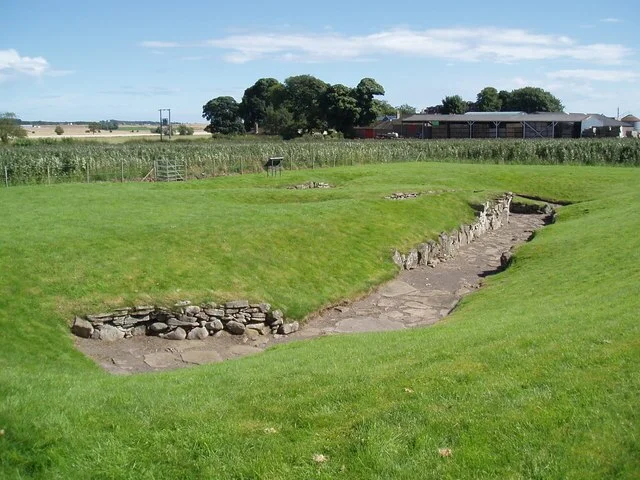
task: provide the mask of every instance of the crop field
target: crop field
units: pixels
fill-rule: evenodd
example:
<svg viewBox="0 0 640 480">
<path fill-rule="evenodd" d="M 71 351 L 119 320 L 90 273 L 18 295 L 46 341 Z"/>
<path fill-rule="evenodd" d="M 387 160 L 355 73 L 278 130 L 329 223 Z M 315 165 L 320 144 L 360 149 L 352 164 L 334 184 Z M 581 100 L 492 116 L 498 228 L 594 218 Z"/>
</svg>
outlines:
<svg viewBox="0 0 640 480">
<path fill-rule="evenodd" d="M 390 142 L 328 143 L 120 145 L 41 145 L 0 149 L 0 164 L 11 166 L 15 188 L 0 188 L 0 479 L 204 478 L 219 479 L 637 478 L 640 474 L 638 393 L 640 389 L 640 174 L 637 142 L 538 143 Z M 317 309 L 364 294 L 398 273 L 390 257 L 391 248 L 407 248 L 473 218 L 472 204 L 506 191 L 571 203 L 560 209 L 557 220 L 518 250 L 509 269 L 486 279 L 485 287 L 465 298 L 451 316 L 433 327 L 392 332 L 331 336 L 277 346 L 259 355 L 176 371 L 126 376 L 109 375 L 76 349 L 68 327 L 74 315 L 134 304 L 165 303 L 186 298 L 199 302 L 241 298 L 269 302 L 301 322 Z M 148 162 L 167 154 L 183 156 L 207 173 L 242 159 L 243 174 L 256 170 L 264 157 L 282 153 L 294 168 L 275 178 L 260 174 L 233 175 L 176 183 L 46 183 L 46 165 L 54 162 L 66 171 L 59 182 L 83 181 L 83 161 L 104 174 L 103 180 L 118 180 L 120 158 L 129 163 L 131 178 L 147 173 Z M 447 191 L 409 201 L 389 201 L 382 198 L 392 192 Z M 309 181 L 327 182 L 332 189 L 290 190 L 285 187 Z M 441 148 L 455 163 L 430 161 L 427 148 Z M 556 157 L 555 149 L 577 148 L 571 157 Z M 554 165 L 498 165 L 494 163 L 548 163 Z M 484 147 L 489 153 L 464 163 Z M 553 149 L 542 159 L 541 148 Z M 591 159 L 589 149 L 601 149 Z"/>
<path fill-rule="evenodd" d="M 632 139 L 596 139 L 523 141 L 499 140 L 425 141 L 413 140 L 363 141 L 270 141 L 264 140 L 214 141 L 201 138 L 166 142 L 135 142 L 120 144 L 52 140 L 47 141 L 29 141 L 0 149 L 0 175 L 6 171 L 6 183 L 11 185 L 47 183 L 141 180 L 150 172 L 156 160 L 174 160 L 186 163 L 188 178 L 199 178 L 232 174 L 260 172 L 266 159 L 271 156 L 284 156 L 284 168 L 290 170 L 412 161 L 426 161 L 432 159 L 470 163 L 594 165 L 640 166 L 640 141 Z"/>
</svg>

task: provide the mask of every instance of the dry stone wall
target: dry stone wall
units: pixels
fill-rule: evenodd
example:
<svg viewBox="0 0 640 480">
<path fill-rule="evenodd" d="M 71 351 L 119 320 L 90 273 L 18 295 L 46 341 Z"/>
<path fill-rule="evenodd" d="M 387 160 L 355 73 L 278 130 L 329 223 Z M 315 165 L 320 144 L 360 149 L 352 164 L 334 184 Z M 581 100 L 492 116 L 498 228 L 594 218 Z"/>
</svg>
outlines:
<svg viewBox="0 0 640 480">
<path fill-rule="evenodd" d="M 179 302 L 170 308 L 151 306 L 140 306 L 120 308 L 110 312 L 76 317 L 73 323 L 72 332 L 79 337 L 110 341 L 139 336 L 151 335 L 171 340 L 200 340 L 223 331 L 240 336 L 250 329 L 262 335 L 287 335 L 298 330 L 299 322 L 286 323 L 283 313 L 279 310 L 273 310 L 268 303 L 251 304 L 246 300 L 236 300 L 222 304 L 210 303 L 199 305 L 193 305 L 188 301 Z"/>
<path fill-rule="evenodd" d="M 488 231 L 497 229 L 508 222 L 511 201 L 513 197 L 512 193 L 507 193 L 494 201 L 481 205 L 478 211 L 476 220 L 468 225 L 462 225 L 457 229 L 451 232 L 444 232 L 439 235 L 438 241 L 431 240 L 416 247 L 404 255 L 395 249 L 392 259 L 399 267 L 409 270 L 414 269 L 420 265 L 428 265 L 433 266 L 440 262 L 456 255 L 460 246 L 469 244 L 476 238 Z"/>
</svg>

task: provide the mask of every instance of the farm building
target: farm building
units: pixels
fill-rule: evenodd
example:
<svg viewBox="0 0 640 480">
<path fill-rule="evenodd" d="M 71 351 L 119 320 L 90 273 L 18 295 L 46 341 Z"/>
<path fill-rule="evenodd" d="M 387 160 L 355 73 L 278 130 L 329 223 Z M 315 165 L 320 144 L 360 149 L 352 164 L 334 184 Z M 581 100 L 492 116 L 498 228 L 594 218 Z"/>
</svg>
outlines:
<svg viewBox="0 0 640 480">
<path fill-rule="evenodd" d="M 430 139 L 497 138 L 578 138 L 582 136 L 605 136 L 614 137 L 631 136 L 634 129 L 634 123 L 627 121 L 619 121 L 599 114 L 555 113 L 538 113 L 528 114 L 521 112 L 474 112 L 465 114 L 417 114 L 384 126 L 390 127 L 402 137 Z"/>
</svg>

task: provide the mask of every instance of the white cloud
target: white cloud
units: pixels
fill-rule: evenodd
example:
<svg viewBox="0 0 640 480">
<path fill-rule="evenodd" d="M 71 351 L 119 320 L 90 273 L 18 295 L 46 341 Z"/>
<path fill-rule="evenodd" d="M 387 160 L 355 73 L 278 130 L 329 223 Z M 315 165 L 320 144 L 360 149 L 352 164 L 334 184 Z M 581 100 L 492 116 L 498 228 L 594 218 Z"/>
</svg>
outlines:
<svg viewBox="0 0 640 480">
<path fill-rule="evenodd" d="M 622 19 L 611 17 L 607 17 L 609 18 L 605 18 L 601 19 L 601 22 L 608 23 L 622 23 L 623 21 Z"/>
<path fill-rule="evenodd" d="M 4 50 L 0 50 L 0 74 L 3 78 L 13 74 L 22 74 L 32 76 L 41 76 L 50 70 L 50 66 L 46 59 L 42 57 L 23 57 L 14 49 L 8 49 Z"/>
<path fill-rule="evenodd" d="M 570 69 L 568 70 L 561 70 L 548 73 L 547 76 L 553 79 L 566 79 L 590 81 L 619 82 L 627 82 L 636 80 L 640 77 L 640 73 L 622 70 L 601 70 L 579 69 Z"/>
<path fill-rule="evenodd" d="M 349 36 L 330 31 L 309 34 L 283 33 L 255 33 L 233 34 L 203 42 L 200 46 L 209 46 L 227 51 L 222 57 L 230 63 L 245 63 L 260 59 L 272 59 L 307 62 L 352 60 L 390 55 L 405 55 L 414 57 L 433 58 L 471 62 L 488 61 L 498 63 L 509 63 L 523 61 L 564 59 L 603 64 L 620 64 L 634 52 L 624 45 L 600 43 L 583 44 L 565 35 L 543 34 L 534 33 L 526 30 L 489 27 L 466 28 L 457 28 L 421 30 L 401 29 L 388 30 L 366 35 Z M 179 45 L 173 42 L 143 42 L 144 46 L 159 48 L 160 44 L 171 48 Z"/>
</svg>

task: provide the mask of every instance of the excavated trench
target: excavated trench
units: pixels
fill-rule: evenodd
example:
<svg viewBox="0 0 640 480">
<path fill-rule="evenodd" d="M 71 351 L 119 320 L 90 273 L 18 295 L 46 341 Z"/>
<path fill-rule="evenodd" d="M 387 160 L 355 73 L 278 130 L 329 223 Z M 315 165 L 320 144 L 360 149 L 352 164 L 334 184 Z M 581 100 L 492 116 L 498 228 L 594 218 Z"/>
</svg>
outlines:
<svg viewBox="0 0 640 480">
<path fill-rule="evenodd" d="M 249 330 L 243 335 L 233 335 L 227 332 L 201 340 L 174 342 L 151 336 L 136 337 L 117 342 L 104 342 L 81 338 L 76 339 L 77 347 L 108 371 L 117 374 L 128 374 L 181 368 L 193 365 L 218 362 L 237 357 L 259 353 L 272 345 L 330 335 L 351 333 L 395 330 L 432 325 L 447 316 L 463 296 L 481 287 L 484 278 L 502 270 L 516 247 L 531 239 L 535 231 L 552 221 L 553 211 L 551 207 L 524 207 L 520 204 L 512 204 L 512 210 L 525 210 L 529 213 L 510 213 L 508 222 L 500 228 L 486 232 L 471 243 L 460 247 L 456 256 L 438 264 L 420 266 L 411 270 L 402 270 L 395 279 L 381 286 L 374 292 L 359 300 L 332 308 L 311 316 L 297 332 L 277 338 Z"/>
</svg>

